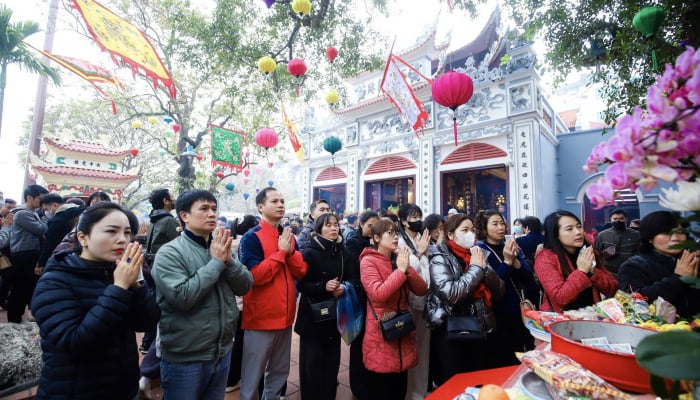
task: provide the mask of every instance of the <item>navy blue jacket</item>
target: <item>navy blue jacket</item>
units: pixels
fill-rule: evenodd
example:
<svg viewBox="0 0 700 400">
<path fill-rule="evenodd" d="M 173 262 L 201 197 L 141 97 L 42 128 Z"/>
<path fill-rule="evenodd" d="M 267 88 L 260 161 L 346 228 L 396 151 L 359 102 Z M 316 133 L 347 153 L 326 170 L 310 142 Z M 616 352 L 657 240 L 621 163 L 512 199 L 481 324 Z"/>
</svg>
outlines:
<svg viewBox="0 0 700 400">
<path fill-rule="evenodd" d="M 49 259 L 35 290 L 31 308 L 40 328 L 43 365 L 37 395 L 38 399 L 133 399 L 138 391 L 139 369 L 135 331 L 142 331 L 156 323 L 160 315 L 160 311 L 152 295 L 144 287 L 126 290 L 114 285 L 113 272 L 115 267 L 114 263 L 94 263 L 82 259 L 75 253 L 60 253 Z"/>
</svg>

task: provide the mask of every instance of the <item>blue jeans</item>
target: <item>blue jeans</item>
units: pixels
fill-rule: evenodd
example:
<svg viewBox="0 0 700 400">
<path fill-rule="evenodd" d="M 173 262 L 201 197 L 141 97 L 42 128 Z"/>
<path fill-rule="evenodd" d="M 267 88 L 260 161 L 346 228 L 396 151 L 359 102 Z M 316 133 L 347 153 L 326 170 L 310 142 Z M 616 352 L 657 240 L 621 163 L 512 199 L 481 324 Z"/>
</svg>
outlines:
<svg viewBox="0 0 700 400">
<path fill-rule="evenodd" d="M 162 358 L 161 363 L 161 384 L 164 400 L 224 399 L 230 364 L 231 350 L 218 360 L 186 363 L 171 363 Z"/>
</svg>

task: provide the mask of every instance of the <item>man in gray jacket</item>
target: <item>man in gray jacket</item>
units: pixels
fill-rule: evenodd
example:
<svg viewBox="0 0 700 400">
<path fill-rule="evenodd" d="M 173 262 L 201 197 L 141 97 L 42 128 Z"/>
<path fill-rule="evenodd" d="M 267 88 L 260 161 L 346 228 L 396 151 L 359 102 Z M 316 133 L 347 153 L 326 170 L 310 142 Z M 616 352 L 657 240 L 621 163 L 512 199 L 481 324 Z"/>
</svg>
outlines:
<svg viewBox="0 0 700 400">
<path fill-rule="evenodd" d="M 41 248 L 41 242 L 47 230 L 47 217 L 38 215 L 36 211 L 40 207 L 40 203 L 43 196 L 49 193 L 47 189 L 39 185 L 28 185 L 23 192 L 24 205 L 16 207 L 12 211 L 14 215 L 14 222 L 11 227 L 10 242 L 12 269 L 11 288 L 8 300 L 8 322 L 21 323 L 26 308 L 30 303 L 38 277 L 35 273 L 35 269 Z"/>
<path fill-rule="evenodd" d="M 161 384 L 165 400 L 224 398 L 235 328 L 239 314 L 235 299 L 236 295 L 241 296 L 248 292 L 253 282 L 252 275 L 231 250 L 232 242 L 229 231 L 223 228 L 217 228 L 217 200 L 212 194 L 204 190 L 190 190 L 181 193 L 176 202 L 176 210 L 184 228 L 183 234 L 162 246 L 156 254 L 152 274 L 157 287 L 156 299 L 161 311 L 161 318 L 159 323 L 162 358 L 161 365 Z"/>
</svg>

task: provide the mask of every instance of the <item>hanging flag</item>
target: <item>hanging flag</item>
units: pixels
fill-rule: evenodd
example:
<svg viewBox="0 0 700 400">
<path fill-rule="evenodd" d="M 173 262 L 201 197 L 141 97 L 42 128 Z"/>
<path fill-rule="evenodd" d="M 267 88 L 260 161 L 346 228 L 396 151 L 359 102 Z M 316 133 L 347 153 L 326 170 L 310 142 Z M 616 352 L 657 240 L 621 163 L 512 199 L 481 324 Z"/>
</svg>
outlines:
<svg viewBox="0 0 700 400">
<path fill-rule="evenodd" d="M 112 75 L 107 70 L 83 60 L 64 56 L 55 55 L 45 50 L 34 49 L 40 52 L 53 61 L 91 83 L 96 90 L 103 96 L 111 101 L 112 109 L 113 113 L 116 114 L 116 105 L 112 97 L 103 90 L 98 84 L 107 83 L 115 85 L 123 89 L 122 84 Z M 29 46 L 33 48 L 30 44 Z"/>
<path fill-rule="evenodd" d="M 230 130 L 216 125 L 210 124 L 211 139 L 212 145 L 212 165 L 218 165 L 230 168 L 237 173 L 242 170 L 243 164 L 242 150 L 245 144 L 245 133 L 240 131 Z"/>
<path fill-rule="evenodd" d="M 304 148 L 298 138 L 296 134 L 296 130 L 294 126 L 287 116 L 286 109 L 283 103 L 281 101 L 281 110 L 286 127 L 287 127 L 292 147 L 300 163 L 304 163 Z"/>
<path fill-rule="evenodd" d="M 143 33 L 133 25 L 93 0 L 73 0 L 73 7 L 80 12 L 92 37 L 102 50 L 108 52 L 118 66 L 129 65 L 134 75 L 140 71 L 153 81 L 154 87 L 158 86 L 159 80 L 167 89 L 172 99 L 176 97 L 176 88 L 170 74 L 160 59 L 152 45 Z"/>
<path fill-rule="evenodd" d="M 431 81 L 409 64 L 394 54 L 390 54 L 388 59 L 380 86 L 382 91 L 398 109 L 402 113 L 406 116 L 417 136 L 424 124 L 428 119 L 428 113 L 423 109 L 423 105 L 412 90 L 398 64 L 401 63 L 425 79 L 429 82 Z"/>
</svg>

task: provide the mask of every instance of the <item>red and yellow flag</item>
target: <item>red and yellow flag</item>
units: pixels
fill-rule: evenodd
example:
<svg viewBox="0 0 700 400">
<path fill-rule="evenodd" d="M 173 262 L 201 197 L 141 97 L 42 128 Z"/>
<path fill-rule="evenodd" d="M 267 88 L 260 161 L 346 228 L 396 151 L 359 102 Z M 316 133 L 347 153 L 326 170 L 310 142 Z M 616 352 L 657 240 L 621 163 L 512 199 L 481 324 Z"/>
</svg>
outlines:
<svg viewBox="0 0 700 400">
<path fill-rule="evenodd" d="M 129 22 L 118 16 L 94 0 L 72 0 L 74 8 L 78 10 L 82 16 L 90 33 L 95 41 L 103 50 L 108 52 L 117 65 L 121 66 L 125 64 L 130 66 L 134 75 L 138 72 L 142 72 L 153 81 L 154 87 L 157 87 L 159 81 L 166 87 L 171 97 L 176 98 L 176 87 L 169 72 L 163 64 L 153 46 L 141 31 Z"/>
<path fill-rule="evenodd" d="M 111 101 L 112 106 L 112 110 L 116 115 L 116 105 L 112 97 L 103 90 L 99 85 L 104 83 L 113 84 L 123 89 L 122 84 L 111 74 L 103 68 L 83 60 L 70 57 L 55 55 L 45 50 L 39 50 L 35 49 L 43 54 L 48 58 L 91 83 L 96 90 L 103 96 Z"/>
</svg>

